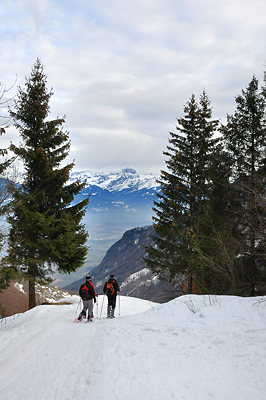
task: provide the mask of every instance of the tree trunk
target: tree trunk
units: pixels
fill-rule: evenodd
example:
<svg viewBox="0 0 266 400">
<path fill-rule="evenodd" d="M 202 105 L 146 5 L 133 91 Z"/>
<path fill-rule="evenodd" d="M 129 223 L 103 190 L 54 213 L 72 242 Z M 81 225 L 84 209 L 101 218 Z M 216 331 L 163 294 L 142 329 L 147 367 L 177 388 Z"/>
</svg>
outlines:
<svg viewBox="0 0 266 400">
<path fill-rule="evenodd" d="M 188 294 L 192 294 L 193 290 L 193 277 L 191 272 L 189 272 L 188 281 Z"/>
<path fill-rule="evenodd" d="M 29 309 L 31 309 L 35 307 L 36 305 L 35 287 L 35 280 L 33 279 L 31 280 L 29 280 L 29 292 L 28 297 Z"/>
<path fill-rule="evenodd" d="M 249 278 L 250 284 L 249 295 L 250 297 L 254 297 L 255 295 L 255 284 L 257 272 L 256 262 L 255 257 L 255 243 L 254 238 L 252 238 L 251 243 L 251 251 L 250 270 L 250 274 Z"/>
</svg>

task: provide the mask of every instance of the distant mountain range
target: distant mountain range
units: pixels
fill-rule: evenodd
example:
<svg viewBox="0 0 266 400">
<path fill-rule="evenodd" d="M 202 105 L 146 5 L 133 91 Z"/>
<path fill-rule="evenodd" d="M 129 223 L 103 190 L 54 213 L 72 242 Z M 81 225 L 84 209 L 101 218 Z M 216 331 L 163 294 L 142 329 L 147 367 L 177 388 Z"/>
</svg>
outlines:
<svg viewBox="0 0 266 400">
<path fill-rule="evenodd" d="M 159 189 L 159 185 L 156 181 L 158 177 L 152 174 L 138 174 L 135 169 L 126 168 L 121 171 L 105 173 L 101 173 L 89 171 L 72 172 L 70 178 L 70 182 L 79 179 L 83 182 L 86 181 L 86 186 L 80 194 L 76 197 L 75 201 L 77 202 L 89 196 L 90 200 L 86 214 L 83 220 L 89 233 L 89 237 L 88 244 L 90 247 L 85 265 L 74 274 L 62 276 L 58 274 L 53 275 L 56 279 L 55 283 L 61 287 L 83 276 L 88 270 L 92 270 L 101 262 L 107 251 L 115 242 L 121 238 L 125 231 L 138 227 L 142 227 L 147 225 L 151 225 L 153 212 L 152 210 L 153 202 L 156 198 L 156 193 Z"/>
<path fill-rule="evenodd" d="M 157 178 L 152 174 L 141 175 L 137 174 L 136 170 L 131 168 L 126 168 L 121 171 L 117 172 L 111 172 L 106 174 L 90 171 L 75 172 L 71 173 L 70 180 L 75 180 L 79 179 L 87 182 L 87 187 L 98 187 L 102 189 L 111 192 L 119 192 L 128 193 L 139 192 L 144 189 L 147 196 L 150 190 L 152 192 L 157 189 L 158 185 L 156 182 Z M 142 195 L 146 195 L 143 192 Z"/>
</svg>

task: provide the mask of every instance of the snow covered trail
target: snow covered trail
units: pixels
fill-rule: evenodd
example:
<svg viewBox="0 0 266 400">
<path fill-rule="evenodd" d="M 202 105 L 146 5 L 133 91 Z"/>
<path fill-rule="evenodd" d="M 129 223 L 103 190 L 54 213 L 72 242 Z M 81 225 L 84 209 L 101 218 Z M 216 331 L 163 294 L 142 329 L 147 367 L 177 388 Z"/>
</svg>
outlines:
<svg viewBox="0 0 266 400">
<path fill-rule="evenodd" d="M 204 296 L 184 296 L 166 304 L 158 305 L 143 300 L 125 297 L 121 297 L 121 315 L 112 320 L 106 319 L 104 305 L 102 318 L 90 323 L 73 324 L 77 304 L 61 306 L 40 306 L 25 313 L 15 320 L 11 319 L 0 328 L 0 392 L 1 400 L 72 400 L 84 396 L 97 400 L 104 400 L 108 397 L 123 400 L 162 400 L 209 400 L 265 400 L 266 391 L 266 299 L 243 298 L 222 296 L 217 298 Z M 99 306 L 104 297 L 100 296 Z"/>
</svg>

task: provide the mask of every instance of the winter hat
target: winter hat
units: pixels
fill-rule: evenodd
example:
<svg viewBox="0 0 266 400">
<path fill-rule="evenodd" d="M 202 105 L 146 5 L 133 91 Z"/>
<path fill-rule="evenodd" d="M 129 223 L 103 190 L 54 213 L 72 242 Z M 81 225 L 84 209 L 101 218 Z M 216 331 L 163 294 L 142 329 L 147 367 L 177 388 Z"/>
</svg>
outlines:
<svg viewBox="0 0 266 400">
<path fill-rule="evenodd" d="M 91 276 L 89 275 L 86 276 L 86 281 L 91 281 Z"/>
<path fill-rule="evenodd" d="M 111 278 L 113 279 L 114 278 L 114 274 L 111 274 L 110 277 Z"/>
</svg>

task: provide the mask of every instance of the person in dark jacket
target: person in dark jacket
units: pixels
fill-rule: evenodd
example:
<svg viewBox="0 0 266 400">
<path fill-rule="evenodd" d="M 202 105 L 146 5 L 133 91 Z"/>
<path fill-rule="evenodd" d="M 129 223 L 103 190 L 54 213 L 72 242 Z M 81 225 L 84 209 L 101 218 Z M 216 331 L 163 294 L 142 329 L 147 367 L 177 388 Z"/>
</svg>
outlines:
<svg viewBox="0 0 266 400">
<path fill-rule="evenodd" d="M 103 290 L 104 294 L 106 294 L 108 298 L 107 313 L 107 318 L 114 318 L 116 303 L 117 292 L 121 290 L 120 289 L 119 286 L 117 282 L 114 278 L 114 274 L 111 274 L 109 279 L 108 280 L 105 284 Z"/>
<path fill-rule="evenodd" d="M 96 294 L 94 288 L 94 287 L 91 282 L 91 278 L 90 275 L 86 275 L 86 283 L 81 285 L 79 291 L 79 295 L 83 301 L 83 309 L 80 314 L 78 318 L 78 320 L 80 320 L 84 317 L 86 317 L 87 309 L 88 311 L 88 315 L 87 317 L 88 321 L 92 321 L 91 316 L 92 318 L 93 312 L 93 301 L 96 302 Z"/>
</svg>

